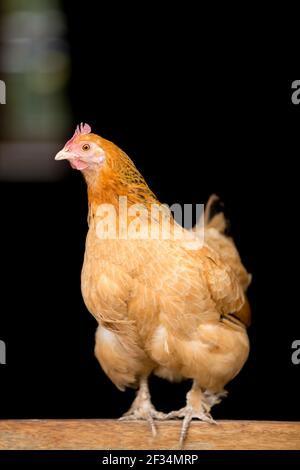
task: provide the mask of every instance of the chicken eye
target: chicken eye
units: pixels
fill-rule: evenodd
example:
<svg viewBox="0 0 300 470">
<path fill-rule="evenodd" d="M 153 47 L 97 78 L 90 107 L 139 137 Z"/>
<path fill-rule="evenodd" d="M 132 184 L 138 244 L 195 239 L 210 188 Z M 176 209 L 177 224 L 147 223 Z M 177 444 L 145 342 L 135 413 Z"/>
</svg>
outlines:
<svg viewBox="0 0 300 470">
<path fill-rule="evenodd" d="M 82 146 L 82 150 L 84 151 L 88 151 L 90 149 L 90 145 L 89 144 L 85 144 Z"/>
</svg>

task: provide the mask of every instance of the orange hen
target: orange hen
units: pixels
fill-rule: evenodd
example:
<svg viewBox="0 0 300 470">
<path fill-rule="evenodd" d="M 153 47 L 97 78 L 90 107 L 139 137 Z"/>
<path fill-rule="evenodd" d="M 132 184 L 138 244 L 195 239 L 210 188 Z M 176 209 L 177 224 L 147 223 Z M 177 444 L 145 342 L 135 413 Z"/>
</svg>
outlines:
<svg viewBox="0 0 300 470">
<path fill-rule="evenodd" d="M 128 387 L 138 387 L 137 395 L 130 409 L 125 415 L 124 419 L 147 419 L 155 433 L 154 419 L 184 418 L 180 439 L 182 445 L 190 422 L 194 418 L 213 423 L 210 408 L 225 396 L 224 386 L 239 373 L 249 354 L 249 345 L 246 327 L 250 321 L 250 311 L 245 292 L 250 282 L 250 276 L 243 266 L 233 240 L 223 234 L 225 226 L 223 215 L 219 214 L 209 221 L 209 208 L 206 213 L 205 244 L 196 249 L 190 249 L 185 241 L 174 236 L 165 237 L 166 225 L 162 226 L 162 218 L 148 214 L 153 204 L 162 207 L 129 157 L 114 144 L 92 133 L 88 125 L 80 125 L 72 138 L 56 156 L 57 160 L 68 159 L 73 168 L 82 171 L 88 187 L 89 223 L 82 275 L 82 293 L 86 306 L 99 323 L 96 335 L 95 354 L 105 372 L 121 391 Z M 193 385 L 187 396 L 186 406 L 180 410 L 165 414 L 156 410 L 151 402 L 147 379 L 153 373 L 171 381 L 193 379 Z M 139 207 L 139 230 L 149 235 L 145 237 L 120 236 L 120 226 L 125 223 L 123 211 L 121 220 L 120 197 L 125 198 L 128 206 L 125 218 L 126 228 L 134 221 L 133 208 Z M 102 221 L 113 207 L 115 227 L 110 232 Z M 148 221 L 158 229 L 159 237 L 151 237 Z M 176 223 L 173 218 L 169 218 L 169 233 L 174 234 Z"/>
</svg>

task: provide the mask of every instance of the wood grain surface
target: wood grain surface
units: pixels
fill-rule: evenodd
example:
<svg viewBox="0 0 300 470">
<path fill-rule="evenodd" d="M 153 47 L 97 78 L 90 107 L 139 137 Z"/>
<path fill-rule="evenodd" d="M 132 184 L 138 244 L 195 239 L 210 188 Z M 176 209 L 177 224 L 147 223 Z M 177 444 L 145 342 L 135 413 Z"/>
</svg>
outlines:
<svg viewBox="0 0 300 470">
<path fill-rule="evenodd" d="M 127 422 L 115 420 L 2 420 L 0 424 L 0 449 L 13 450 L 21 449 L 28 450 L 63 450 L 138 449 L 179 449 L 178 439 L 181 425 L 180 421 L 157 422 L 157 437 L 153 437 L 146 422 Z M 283 449 L 300 450 L 300 422 L 291 422 L 239 421 L 218 421 L 217 426 L 197 421 L 193 421 L 183 449 L 189 450 L 240 449 Z"/>
</svg>

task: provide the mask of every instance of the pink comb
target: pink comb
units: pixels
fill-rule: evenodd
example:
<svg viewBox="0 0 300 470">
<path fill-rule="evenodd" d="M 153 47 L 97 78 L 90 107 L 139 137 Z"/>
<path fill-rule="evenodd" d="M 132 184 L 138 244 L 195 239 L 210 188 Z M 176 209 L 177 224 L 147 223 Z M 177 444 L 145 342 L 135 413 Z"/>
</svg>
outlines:
<svg viewBox="0 0 300 470">
<path fill-rule="evenodd" d="M 66 148 L 71 144 L 78 135 L 88 134 L 91 132 L 91 128 L 88 124 L 80 123 L 81 124 L 77 126 L 73 136 L 72 137 L 66 144 L 65 147 Z"/>
</svg>

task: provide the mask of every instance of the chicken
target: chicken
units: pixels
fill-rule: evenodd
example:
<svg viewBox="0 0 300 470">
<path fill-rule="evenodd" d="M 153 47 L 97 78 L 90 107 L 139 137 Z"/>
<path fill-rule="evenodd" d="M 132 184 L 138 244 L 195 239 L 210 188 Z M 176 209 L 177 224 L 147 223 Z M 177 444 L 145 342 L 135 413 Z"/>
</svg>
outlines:
<svg viewBox="0 0 300 470">
<path fill-rule="evenodd" d="M 82 171 L 88 187 L 89 223 L 81 281 L 82 293 L 86 306 L 99 323 L 96 335 L 95 355 L 106 374 L 121 391 L 130 386 L 138 389 L 135 400 L 123 419 L 133 420 L 138 419 L 148 420 L 155 435 L 154 420 L 183 418 L 180 442 L 182 446 L 192 418 L 213 423 L 209 410 L 225 396 L 224 386 L 238 374 L 248 357 L 249 343 L 246 328 L 250 320 L 250 310 L 244 294 L 250 282 L 250 276 L 243 266 L 233 240 L 224 236 L 225 220 L 222 213 L 210 218 L 210 207 L 206 212 L 205 242 L 191 249 L 185 240 L 177 236 L 178 225 L 171 216 L 165 224 L 165 210 L 147 185 L 144 179 L 128 156 L 114 144 L 91 132 L 90 126 L 81 124 L 73 136 L 56 156 L 56 160 L 68 160 L 73 168 Z M 157 411 L 152 404 L 147 379 L 153 373 L 170 381 L 193 380 L 192 388 L 187 394 L 185 407 L 167 414 Z M 164 215 L 151 212 L 153 207 L 158 207 Z M 125 210 L 120 202 L 128 204 Z M 188 230 L 182 230 L 184 236 Z"/>
</svg>

